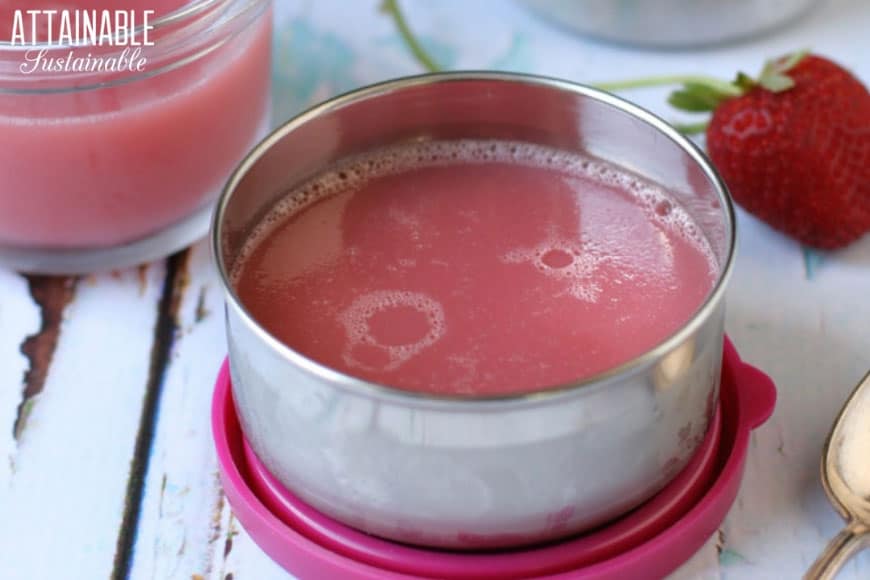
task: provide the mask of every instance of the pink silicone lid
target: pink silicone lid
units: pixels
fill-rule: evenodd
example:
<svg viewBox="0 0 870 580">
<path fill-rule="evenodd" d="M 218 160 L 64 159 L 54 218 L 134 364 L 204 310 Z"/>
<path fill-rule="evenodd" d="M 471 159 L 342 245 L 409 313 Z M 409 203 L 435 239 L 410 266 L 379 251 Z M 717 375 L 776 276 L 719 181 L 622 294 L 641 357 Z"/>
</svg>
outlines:
<svg viewBox="0 0 870 580">
<path fill-rule="evenodd" d="M 670 526 L 691 507 L 708 487 L 716 465 L 720 427 L 720 414 L 718 408 L 703 443 L 687 467 L 664 489 L 638 509 L 600 529 L 571 539 L 547 545 L 506 551 L 479 553 L 439 551 L 405 545 L 366 534 L 323 515 L 300 500 L 272 476 L 244 440 L 244 464 L 242 469 L 252 490 L 271 512 L 288 526 L 324 547 L 362 562 L 393 571 L 431 577 L 457 579 L 523 578 L 559 572 L 598 562 L 640 544 Z"/>
<path fill-rule="evenodd" d="M 671 485 L 647 504 L 615 523 L 590 534 L 545 547 L 493 554 L 460 554 L 410 547 L 367 536 L 325 517 L 298 501 L 269 475 L 250 452 L 251 466 L 246 459 L 245 445 L 232 402 L 227 364 L 222 367 L 213 402 L 212 422 L 223 484 L 237 518 L 260 547 L 281 566 L 301 578 L 412 578 L 416 577 L 467 578 L 516 578 L 523 577 L 582 578 L 657 577 L 666 575 L 691 556 L 714 533 L 732 504 L 740 484 L 751 430 L 765 421 L 773 411 L 775 390 L 768 376 L 741 361 L 729 341 L 725 343 L 719 413 L 713 429 L 693 462 Z M 721 439 L 717 448 L 715 435 L 721 430 Z"/>
</svg>

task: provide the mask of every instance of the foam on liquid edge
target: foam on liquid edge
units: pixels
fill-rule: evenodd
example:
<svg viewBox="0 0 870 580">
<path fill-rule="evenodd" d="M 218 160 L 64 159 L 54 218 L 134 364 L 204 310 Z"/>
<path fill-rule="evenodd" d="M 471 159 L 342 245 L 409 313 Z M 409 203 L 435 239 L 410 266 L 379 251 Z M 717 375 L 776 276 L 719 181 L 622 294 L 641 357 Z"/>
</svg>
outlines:
<svg viewBox="0 0 870 580">
<path fill-rule="evenodd" d="M 329 196 L 357 189 L 370 180 L 424 167 L 443 166 L 462 163 L 506 163 L 545 168 L 567 175 L 595 180 L 605 185 L 617 188 L 631 195 L 647 213 L 650 218 L 683 238 L 704 254 L 710 267 L 711 277 L 719 274 L 720 266 L 709 241 L 691 216 L 665 189 L 638 176 L 619 166 L 576 152 L 569 152 L 537 144 L 500 140 L 453 140 L 449 141 L 425 141 L 388 147 L 346 158 L 288 193 L 274 206 L 251 232 L 234 261 L 229 277 L 231 285 L 236 286 L 248 257 L 274 229 L 307 207 Z"/>
</svg>

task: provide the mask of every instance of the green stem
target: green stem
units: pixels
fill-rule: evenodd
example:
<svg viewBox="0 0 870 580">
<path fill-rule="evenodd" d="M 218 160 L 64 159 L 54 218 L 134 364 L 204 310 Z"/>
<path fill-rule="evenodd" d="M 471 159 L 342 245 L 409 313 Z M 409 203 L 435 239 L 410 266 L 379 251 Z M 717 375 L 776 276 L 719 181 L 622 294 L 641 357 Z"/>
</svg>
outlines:
<svg viewBox="0 0 870 580">
<path fill-rule="evenodd" d="M 391 16 L 403 40 L 406 44 L 414 57 L 423 68 L 430 72 L 438 72 L 442 69 L 428 53 L 418 40 L 413 32 L 410 28 L 398 3 L 398 0 L 383 0 L 381 10 Z"/>
<path fill-rule="evenodd" d="M 616 91 L 683 84 L 698 84 L 713 88 L 732 96 L 740 96 L 742 91 L 732 83 L 712 77 L 701 75 L 672 75 L 670 76 L 649 77 L 627 80 L 597 83 L 590 85 L 599 89 L 609 91 Z"/>
<path fill-rule="evenodd" d="M 709 125 L 709 121 L 702 121 L 704 122 L 692 123 L 672 123 L 673 127 L 677 129 L 682 135 L 690 136 L 705 133 Z"/>
</svg>

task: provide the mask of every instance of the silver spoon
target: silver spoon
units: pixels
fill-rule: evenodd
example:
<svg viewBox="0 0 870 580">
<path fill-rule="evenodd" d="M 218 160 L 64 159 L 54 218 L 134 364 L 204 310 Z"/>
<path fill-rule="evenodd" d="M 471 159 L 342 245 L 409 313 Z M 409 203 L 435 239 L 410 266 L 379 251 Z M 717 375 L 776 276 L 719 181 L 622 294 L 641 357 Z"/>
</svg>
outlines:
<svg viewBox="0 0 870 580">
<path fill-rule="evenodd" d="M 805 575 L 805 580 L 831 580 L 850 557 L 870 544 L 870 372 L 868 372 L 850 396 L 840 413 L 824 447 L 821 466 L 821 481 L 828 498 L 847 523 L 846 527 L 833 538 Z"/>
</svg>

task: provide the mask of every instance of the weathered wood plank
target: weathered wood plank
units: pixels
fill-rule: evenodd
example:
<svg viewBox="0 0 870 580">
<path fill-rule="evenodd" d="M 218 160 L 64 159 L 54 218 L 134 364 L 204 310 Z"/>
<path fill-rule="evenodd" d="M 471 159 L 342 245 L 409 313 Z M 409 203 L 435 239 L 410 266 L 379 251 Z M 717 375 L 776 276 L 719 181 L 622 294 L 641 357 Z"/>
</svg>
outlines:
<svg viewBox="0 0 870 580">
<path fill-rule="evenodd" d="M 253 579 L 270 580 L 288 580 L 294 578 L 266 556 L 236 521 L 231 519 L 231 513 L 228 512 L 222 527 L 225 533 L 233 537 L 232 550 L 220 561 L 220 569 L 213 572 L 206 580 L 249 580 Z"/>
<path fill-rule="evenodd" d="M 188 285 L 187 265 L 189 257 L 189 251 L 182 251 L 168 259 L 162 294 L 158 305 L 145 392 L 132 458 L 125 497 L 124 510 L 117 541 L 112 577 L 120 580 L 128 577 L 132 561 L 132 553 L 140 519 L 141 504 L 158 415 L 166 370 L 178 328 L 178 314 L 181 302 Z"/>
<path fill-rule="evenodd" d="M 216 375 L 225 353 L 222 296 L 212 268 L 206 243 L 200 243 L 191 250 L 188 271 L 189 290 L 181 297 L 177 316 L 178 328 L 171 354 L 172 363 L 166 371 L 155 430 L 143 493 L 131 577 L 135 579 L 166 578 L 188 579 L 197 574 L 207 578 L 219 563 L 224 549 L 225 534 L 222 524 L 226 508 L 218 482 L 209 422 L 210 399 Z"/>
<path fill-rule="evenodd" d="M 78 284 L 74 299 L 67 307 L 50 367 L 30 374 L 31 379 L 46 371 L 42 389 L 27 415 L 26 429 L 19 427 L 19 437 L 11 454 L 14 466 L 0 482 L 0 559 L 3 577 L 16 579 L 71 578 L 108 578 L 122 514 L 134 441 L 139 426 L 135 420 L 142 406 L 155 320 L 164 274 L 163 265 L 155 265 L 140 274 L 135 271 L 85 278 Z M 39 328 L 40 321 L 33 323 L 34 306 L 19 296 L 18 283 L 3 273 L 3 308 L 21 307 L 23 313 L 14 324 L 19 339 Z M 4 395 L 2 412 L 8 417 L 10 401 L 17 412 L 23 391 L 21 359 L 3 346 L 4 380 L 11 391 L 17 391 L 17 400 Z M 6 360 L 15 371 L 13 379 L 5 370 Z M 12 425 L 1 431 L 11 437 Z M 47 294 L 65 293 L 56 288 Z"/>
<path fill-rule="evenodd" d="M 720 552 L 718 545 L 718 535 L 713 537 L 687 562 L 670 576 L 669 580 L 719 580 L 721 577 L 719 565 Z"/>
<path fill-rule="evenodd" d="M 228 509 L 221 526 L 232 538 L 232 550 L 226 558 L 222 559 L 220 569 L 215 570 L 208 576 L 203 576 L 202 580 L 285 580 L 293 577 L 268 558 L 256 545 L 247 533 L 235 522 L 230 519 L 231 515 Z M 719 580 L 721 576 L 719 570 L 719 553 L 716 546 L 716 538 L 711 538 L 698 553 L 670 576 L 669 580 Z"/>
<path fill-rule="evenodd" d="M 29 361 L 28 369 L 24 375 L 22 399 L 17 411 L 13 431 L 14 439 L 19 439 L 26 427 L 28 417 L 38 396 L 43 390 L 46 378 L 58 341 L 65 308 L 73 299 L 78 279 L 70 277 L 29 276 L 27 280 L 30 294 L 41 312 L 41 324 L 38 331 L 28 336 L 21 344 L 20 351 Z"/>
<path fill-rule="evenodd" d="M 215 276 L 206 244 L 201 242 L 192 248 L 188 266 L 188 290 L 182 297 L 178 312 L 178 330 L 171 354 L 172 363 L 166 373 L 143 494 L 130 576 L 133 580 L 166 579 L 186 580 L 191 579 L 225 580 L 233 574 L 237 578 L 281 578 L 287 576 L 254 545 L 234 519 L 219 484 L 210 427 L 210 407 L 214 381 L 226 351 L 224 329 L 222 293 Z"/>
<path fill-rule="evenodd" d="M 747 215 L 741 214 L 743 243 L 729 297 L 728 330 L 744 357 L 770 374 L 778 384 L 779 398 L 776 413 L 769 423 L 755 434 L 742 491 L 725 527 L 727 553 L 722 565 L 729 577 L 755 577 L 775 571 L 783 577 L 799 577 L 826 542 L 842 524 L 825 499 L 819 480 L 819 462 L 823 442 L 841 405 L 870 365 L 870 337 L 866 305 L 870 290 L 870 237 L 823 263 L 811 281 L 805 277 L 801 254 L 794 244 L 769 230 Z M 846 570 L 839 578 L 866 578 L 870 569 L 870 557 L 860 557 L 861 574 L 854 566 Z"/>
<path fill-rule="evenodd" d="M 7 487 L 11 477 L 17 450 L 17 432 L 22 424 L 21 415 L 27 415 L 30 409 L 22 406 L 25 387 L 24 375 L 29 372 L 30 362 L 21 350 L 21 346 L 29 337 L 37 333 L 42 325 L 40 309 L 31 296 L 27 280 L 16 273 L 0 270 L 0 287 L 2 291 L 0 302 L 0 381 L 0 488 Z"/>
</svg>

